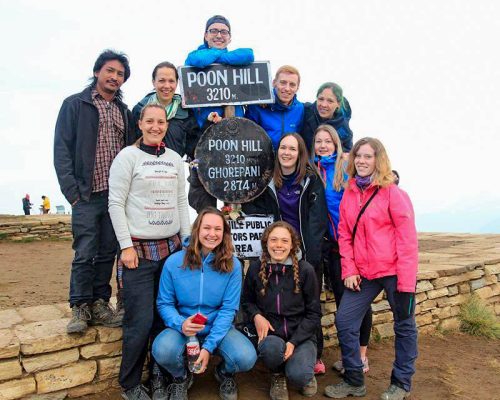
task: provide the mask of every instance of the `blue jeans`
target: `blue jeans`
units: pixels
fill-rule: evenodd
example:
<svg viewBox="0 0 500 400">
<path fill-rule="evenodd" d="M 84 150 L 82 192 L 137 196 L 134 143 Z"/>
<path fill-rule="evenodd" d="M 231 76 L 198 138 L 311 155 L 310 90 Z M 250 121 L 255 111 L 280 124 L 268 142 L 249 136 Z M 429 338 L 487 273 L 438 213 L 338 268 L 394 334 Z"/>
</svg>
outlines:
<svg viewBox="0 0 500 400">
<path fill-rule="evenodd" d="M 251 369 L 255 364 L 257 357 L 255 350 L 251 342 L 241 333 L 232 326 L 215 351 L 224 359 L 220 371 L 224 374 L 231 375 L 240 372 L 245 372 Z M 186 374 L 186 360 L 184 356 L 185 348 L 187 337 L 178 331 L 170 328 L 167 328 L 157 336 L 152 347 L 152 353 L 157 363 L 170 373 L 175 378 L 183 378 Z M 201 344 L 204 338 L 199 337 Z"/>
<path fill-rule="evenodd" d="M 75 255 L 72 264 L 70 283 L 70 305 L 90 304 L 100 298 L 108 302 L 111 295 L 110 281 L 117 250 L 117 242 L 108 211 L 108 191 L 91 194 L 89 201 L 80 200 L 72 209 L 73 248 Z"/>
<path fill-rule="evenodd" d="M 158 261 L 152 261 L 139 258 L 139 266 L 135 269 L 123 268 L 123 287 L 122 292 L 124 309 L 122 359 L 119 376 L 120 385 L 126 390 L 140 384 L 143 366 L 147 355 L 149 344 L 164 328 L 163 322 L 156 309 L 156 301 L 161 273 L 165 259 Z"/>
<path fill-rule="evenodd" d="M 314 368 L 316 360 L 317 351 L 316 344 L 310 339 L 302 343 L 295 348 L 291 357 L 285 363 L 284 357 L 286 346 L 286 342 L 280 337 L 273 335 L 269 335 L 258 344 L 259 356 L 267 367 L 274 373 L 284 372 L 289 381 L 294 385 L 301 388 L 308 384 L 314 376 Z"/>
<path fill-rule="evenodd" d="M 362 370 L 363 366 L 360 355 L 359 343 L 360 327 L 363 319 L 372 302 L 382 290 L 385 290 L 394 318 L 395 344 L 395 358 L 391 378 L 391 382 L 407 391 L 411 391 L 411 379 L 415 371 L 415 363 L 417 356 L 417 331 L 414 313 L 415 304 L 413 303 L 409 318 L 399 319 L 397 311 L 398 304 L 396 300 L 397 276 L 388 276 L 371 280 L 363 278 L 361 284 L 361 291 L 357 292 L 345 289 L 336 318 L 337 332 L 342 354 L 342 360 L 345 371 L 344 379 L 348 383 L 355 386 L 360 386 L 364 384 L 364 378 Z"/>
</svg>

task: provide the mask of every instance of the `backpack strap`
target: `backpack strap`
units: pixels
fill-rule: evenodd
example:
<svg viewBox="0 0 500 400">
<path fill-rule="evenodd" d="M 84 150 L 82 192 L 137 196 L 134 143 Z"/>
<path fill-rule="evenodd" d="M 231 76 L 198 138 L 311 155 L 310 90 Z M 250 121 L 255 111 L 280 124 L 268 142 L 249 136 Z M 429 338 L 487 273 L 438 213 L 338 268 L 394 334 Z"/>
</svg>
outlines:
<svg viewBox="0 0 500 400">
<path fill-rule="evenodd" d="M 379 187 L 377 187 L 366 203 L 364 205 L 360 211 L 357 217 L 357 219 L 354 226 L 351 237 L 352 242 L 354 242 L 355 237 L 358 225 L 358 223 L 362 215 L 365 211 L 368 206 L 378 192 L 379 191 Z"/>
</svg>

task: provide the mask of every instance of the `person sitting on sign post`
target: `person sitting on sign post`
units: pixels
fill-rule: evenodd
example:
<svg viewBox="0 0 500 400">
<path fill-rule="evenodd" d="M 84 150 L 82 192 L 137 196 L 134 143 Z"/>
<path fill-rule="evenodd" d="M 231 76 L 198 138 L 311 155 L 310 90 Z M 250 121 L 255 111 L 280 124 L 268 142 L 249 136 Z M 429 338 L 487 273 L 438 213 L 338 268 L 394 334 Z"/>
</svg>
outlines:
<svg viewBox="0 0 500 400">
<path fill-rule="evenodd" d="M 208 19 L 206 24 L 204 36 L 204 43 L 195 50 L 189 53 L 185 61 L 185 66 L 192 66 L 200 68 L 204 68 L 211 64 L 216 63 L 232 65 L 248 65 L 254 61 L 254 56 L 252 48 L 240 48 L 230 51 L 227 48 L 231 41 L 231 27 L 229 21 L 224 17 L 220 15 L 215 15 Z M 230 117 L 234 116 L 241 117 L 245 116 L 243 106 L 230 106 L 230 110 L 223 106 L 211 107 L 199 107 L 194 110 L 199 126 L 204 130 L 213 123 L 217 123 L 224 117 Z"/>
<path fill-rule="evenodd" d="M 270 396 L 271 400 L 283 400 L 288 399 L 286 379 L 299 388 L 304 396 L 314 396 L 317 391 L 317 384 L 314 374 L 314 368 L 316 357 L 316 331 L 321 319 L 321 314 L 316 277 L 313 267 L 307 262 L 300 259 L 300 239 L 292 226 L 285 221 L 277 221 L 266 228 L 262 236 L 262 257 L 252 263 L 245 278 L 242 299 L 242 308 L 250 321 L 254 323 L 258 341 L 259 356 L 272 373 Z"/>
<path fill-rule="evenodd" d="M 157 104 L 163 106 L 166 110 L 168 122 L 168 127 L 167 132 L 163 140 L 167 148 L 174 150 L 182 157 L 186 154 L 192 159 L 194 158 L 194 150 L 197 141 L 200 135 L 200 131 L 192 110 L 181 107 L 182 100 L 180 95 L 175 93 L 177 87 L 179 75 L 176 68 L 172 63 L 165 61 L 155 66 L 152 75 L 152 82 L 155 90 L 149 93 L 133 108 L 132 113 L 136 131 L 137 138 L 143 136 L 138 124 L 142 109 L 149 104 Z"/>
<path fill-rule="evenodd" d="M 254 61 L 253 49 L 249 48 L 240 48 L 229 52 L 227 48 L 231 41 L 231 27 L 229 21 L 224 17 L 220 15 L 215 15 L 208 19 L 206 24 L 204 36 L 204 43 L 195 50 L 189 53 L 184 65 L 204 68 L 213 63 L 217 63 L 233 65 L 247 65 Z M 239 105 L 235 106 L 220 106 L 198 107 L 193 110 L 199 126 L 203 132 L 210 126 L 221 121 L 223 117 L 244 117 L 244 111 L 243 106 Z M 190 186 L 188 196 L 189 205 L 197 211 L 198 213 L 207 206 L 211 206 L 215 207 L 217 203 L 216 198 L 210 195 L 204 188 L 199 180 L 196 169 L 196 161 L 193 163 L 189 179 Z"/>
<path fill-rule="evenodd" d="M 272 141 L 274 150 L 278 150 L 278 144 L 283 135 L 290 132 L 300 132 L 302 128 L 304 113 L 304 105 L 297 98 L 296 94 L 299 88 L 300 82 L 300 73 L 295 67 L 288 65 L 283 65 L 277 71 L 273 83 L 273 88 L 275 99 L 274 104 L 254 104 L 248 105 L 245 117 L 253 121 L 262 127 L 267 133 Z"/>
<path fill-rule="evenodd" d="M 291 224 L 299 236 L 304 259 L 314 267 L 318 283 L 318 301 L 322 286 L 322 268 L 321 259 L 323 238 L 326 232 L 328 218 L 324 187 L 323 183 L 315 168 L 310 163 L 307 150 L 303 140 L 298 133 L 286 133 L 279 142 L 274 165 L 273 177 L 263 194 L 252 201 L 242 205 L 243 212 L 247 214 L 272 214 L 275 221 L 283 220 Z M 325 367 L 321 359 L 323 347 L 323 336 L 320 322 L 317 327 L 317 360 L 315 368 L 316 373 L 325 373 Z"/>
<path fill-rule="evenodd" d="M 313 145 L 313 137 L 318 126 L 324 124 L 332 126 L 336 130 L 341 141 L 344 156 L 347 156 L 352 147 L 353 134 L 349 126 L 349 122 L 351 117 L 351 108 L 349 103 L 343 95 L 343 90 L 338 84 L 331 82 L 326 82 L 321 85 L 317 91 L 315 103 L 305 103 L 304 121 L 302 129 L 300 133 L 304 139 L 308 150 L 311 150 Z"/>
</svg>

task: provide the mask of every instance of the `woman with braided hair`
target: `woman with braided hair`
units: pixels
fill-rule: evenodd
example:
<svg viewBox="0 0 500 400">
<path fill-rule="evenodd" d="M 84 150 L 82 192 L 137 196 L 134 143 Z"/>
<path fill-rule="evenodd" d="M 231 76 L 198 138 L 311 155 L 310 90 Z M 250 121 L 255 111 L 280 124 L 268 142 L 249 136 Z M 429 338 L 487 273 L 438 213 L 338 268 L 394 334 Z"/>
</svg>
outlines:
<svg viewBox="0 0 500 400">
<path fill-rule="evenodd" d="M 258 355 L 272 372 L 270 395 L 271 400 L 288 400 L 288 393 L 286 383 L 286 378 L 295 386 L 299 387 L 304 396 L 313 396 L 317 391 L 317 384 L 314 374 L 314 368 L 316 360 L 316 331 L 321 318 L 317 281 L 314 269 L 307 261 L 301 260 L 300 240 L 292 226 L 285 221 L 278 221 L 269 226 L 264 232 L 262 238 L 262 259 L 252 262 L 245 278 L 242 301 L 242 307 L 250 321 L 254 322 L 258 337 Z"/>
</svg>

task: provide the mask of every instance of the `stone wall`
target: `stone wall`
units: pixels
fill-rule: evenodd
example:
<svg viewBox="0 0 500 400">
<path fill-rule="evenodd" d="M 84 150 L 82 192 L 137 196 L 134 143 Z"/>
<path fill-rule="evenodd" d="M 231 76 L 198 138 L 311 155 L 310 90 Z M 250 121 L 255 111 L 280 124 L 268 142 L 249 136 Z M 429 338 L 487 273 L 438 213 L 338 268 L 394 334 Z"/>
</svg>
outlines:
<svg viewBox="0 0 500 400">
<path fill-rule="evenodd" d="M 46 215 L 14 216 L 0 216 L 0 240 L 25 241 L 39 240 L 51 238 L 56 239 L 69 239 L 72 237 L 71 228 L 71 215 L 66 215 L 48 214 Z"/>
<path fill-rule="evenodd" d="M 0 311 L 0 399 L 55 399 L 72 398 L 103 391 L 116 386 L 121 356 L 121 328 L 90 327 L 85 335 L 67 335 L 65 330 L 71 312 L 66 303 Z M 473 293 L 481 297 L 496 314 L 500 316 L 500 235 L 474 235 L 420 234 L 420 260 L 417 291 L 416 319 L 420 334 L 430 333 L 437 329 L 448 330 L 459 328 L 457 316 L 461 305 Z M 379 338 L 394 336 L 391 312 L 387 301 L 381 294 L 373 304 L 374 318 L 373 334 Z M 330 297 L 323 303 L 324 311 L 323 323 L 327 346 L 337 343 L 334 321 L 335 317 L 335 305 Z"/>
</svg>

